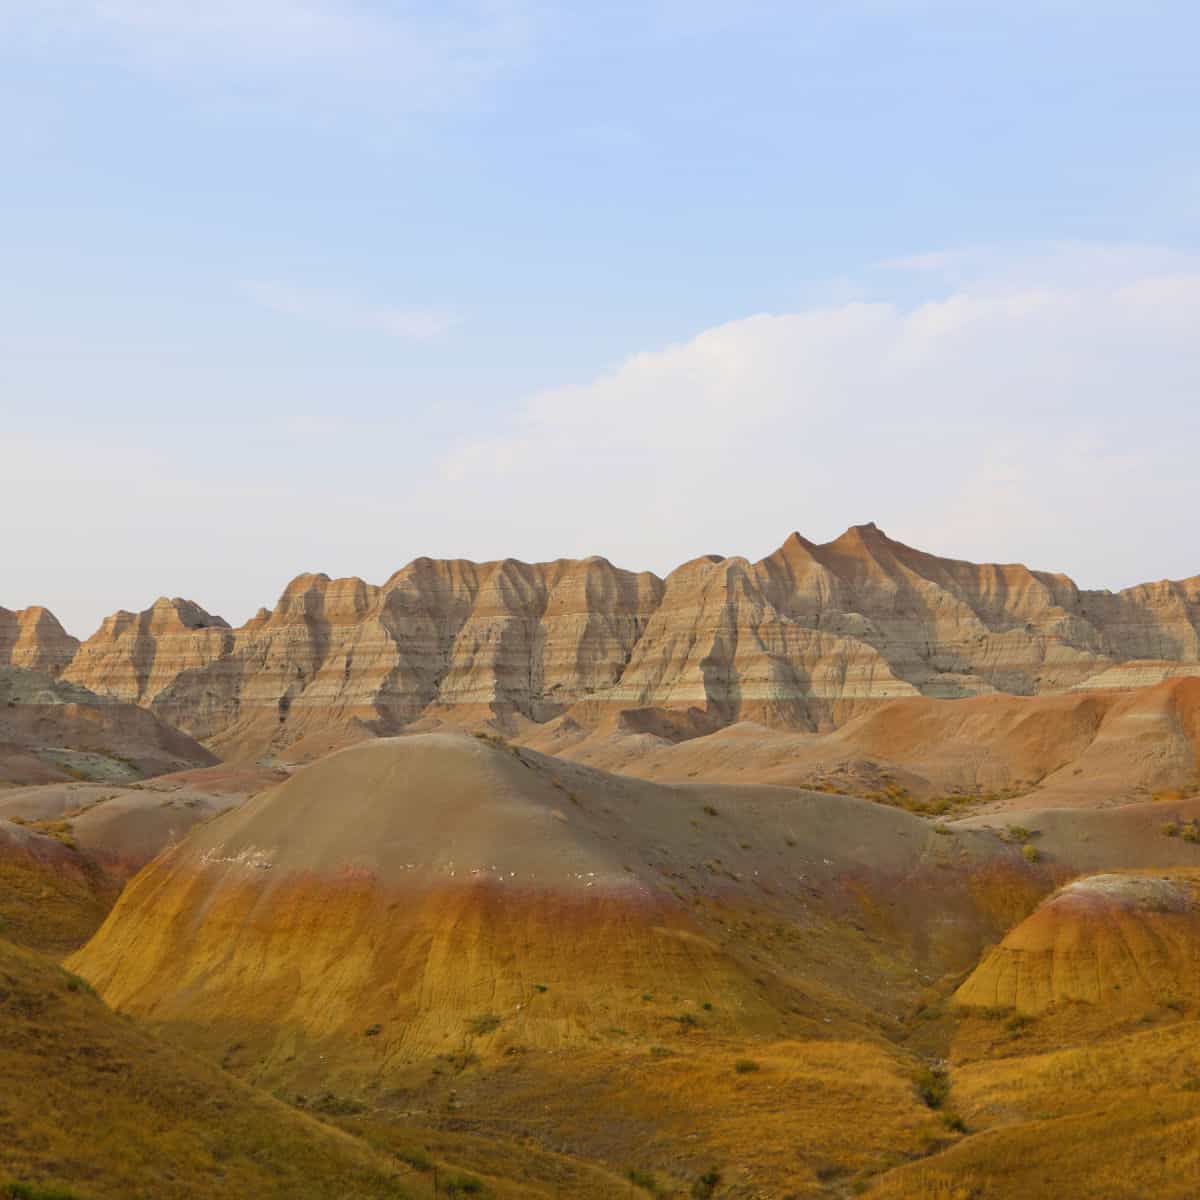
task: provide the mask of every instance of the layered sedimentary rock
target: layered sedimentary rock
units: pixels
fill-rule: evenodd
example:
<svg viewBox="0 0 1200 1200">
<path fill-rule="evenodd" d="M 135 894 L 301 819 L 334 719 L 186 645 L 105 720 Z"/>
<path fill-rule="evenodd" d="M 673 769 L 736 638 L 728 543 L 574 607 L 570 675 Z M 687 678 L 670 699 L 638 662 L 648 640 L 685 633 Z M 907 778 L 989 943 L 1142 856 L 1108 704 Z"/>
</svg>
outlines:
<svg viewBox="0 0 1200 1200">
<path fill-rule="evenodd" d="M 68 634 L 50 611 L 38 605 L 15 611 L 0 607 L 0 667 L 9 666 L 42 672 L 51 675 L 58 675 L 74 657 L 79 647 L 79 641 Z"/>
<path fill-rule="evenodd" d="M 118 613 L 78 650 L 64 675 L 100 691 L 142 704 L 225 752 L 257 751 L 321 733 L 389 733 L 420 720 L 548 721 L 564 714 L 586 726 L 620 718 L 627 726 L 678 738 L 746 719 L 797 730 L 828 729 L 881 702 L 907 697 L 954 698 L 1000 692 L 1018 695 L 1142 685 L 1182 673 L 1200 673 L 1200 578 L 1139 586 L 1119 593 L 1080 591 L 1068 578 L 1016 566 L 978 565 L 922 554 L 866 524 L 822 546 L 795 535 L 761 562 L 711 556 L 688 562 L 664 578 L 620 570 L 601 558 L 540 564 L 415 560 L 381 586 L 307 574 L 290 583 L 277 605 L 236 630 L 187 601 L 163 599 L 141 614 Z"/>
<path fill-rule="evenodd" d="M 73 779 L 88 779 L 105 782 L 128 782 L 187 768 L 208 766 L 217 761 L 211 752 L 190 737 L 139 706 L 98 695 L 81 686 L 35 672 L 9 667 L 0 668 L 0 783 L 36 784 Z"/>
<path fill-rule="evenodd" d="M 119 699 L 139 703 L 152 699 L 159 691 L 185 671 L 208 664 L 233 649 L 228 624 L 222 619 L 211 615 L 189 600 L 161 598 L 142 613 L 120 611 L 106 618 L 98 632 L 82 644 L 64 672 L 64 678 Z"/>
<path fill-rule="evenodd" d="M 199 1043 L 223 1037 L 236 1022 L 240 1039 L 261 1038 L 262 1053 L 283 1070 L 302 1036 L 310 1053 L 326 1038 L 374 1070 L 471 1044 L 481 1054 L 584 1043 L 618 1023 L 635 1036 L 659 1038 L 685 1008 L 712 1030 L 773 1035 L 816 1024 L 840 1006 L 819 988 L 836 983 L 862 1003 L 891 1005 L 917 985 L 915 966 L 937 974 L 973 962 L 982 943 L 1014 918 L 1004 905 L 1045 885 L 1015 850 L 983 831 L 961 834 L 953 846 L 916 817 L 867 802 L 770 788 L 675 788 L 611 776 L 466 736 L 441 733 L 371 741 L 330 755 L 193 834 L 135 877 L 101 931 L 73 962 L 113 1005 L 179 1027 Z M 806 940 L 779 941 L 780 921 L 798 922 L 822 942 L 816 961 Z M 875 940 L 870 965 L 841 945 L 869 928 Z"/>
<path fill-rule="evenodd" d="M 1085 807 L 1200 793 L 1200 678 L 1174 678 L 1153 686 L 1020 697 L 995 692 L 950 703 L 920 696 L 879 703 L 830 731 L 815 734 L 743 722 L 698 738 L 671 741 L 604 726 L 590 730 L 564 720 L 524 731 L 523 745 L 600 768 L 658 780 L 766 783 L 836 790 L 878 798 L 943 797 L 949 794 L 990 795 L 989 808 Z"/>
<path fill-rule="evenodd" d="M 1156 1004 L 1193 1002 L 1200 997 L 1200 880 L 1194 872 L 1184 876 L 1095 875 L 1066 885 L 1005 937 L 956 992 L 956 1000 L 963 1005 L 1014 1007 L 1023 1012 L 1039 1013 L 1055 1005 L 1074 1002 L 1141 1011 Z"/>
</svg>

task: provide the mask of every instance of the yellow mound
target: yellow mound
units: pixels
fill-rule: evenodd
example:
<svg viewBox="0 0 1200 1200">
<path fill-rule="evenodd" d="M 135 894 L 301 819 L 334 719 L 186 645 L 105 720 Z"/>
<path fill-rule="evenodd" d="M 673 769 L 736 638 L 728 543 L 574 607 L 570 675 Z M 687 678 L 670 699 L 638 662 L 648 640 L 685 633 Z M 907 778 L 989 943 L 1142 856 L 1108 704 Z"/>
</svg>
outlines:
<svg viewBox="0 0 1200 1200">
<path fill-rule="evenodd" d="M 974 962 L 983 941 L 1024 914 L 1046 885 L 1017 850 L 984 831 L 947 836 L 909 814 L 860 801 L 763 787 L 670 787 L 612 776 L 460 735 L 433 734 L 366 742 L 326 758 L 196 831 L 134 879 L 100 932 L 72 961 L 114 1006 L 186 1030 L 190 1043 L 217 1047 L 252 1038 L 262 1070 L 327 1051 L 354 1072 L 389 1070 L 436 1053 L 487 1054 L 587 1041 L 615 1027 L 652 1040 L 695 1022 L 711 1033 L 786 1037 L 836 1014 L 899 1013 L 924 980 Z"/>
<path fill-rule="evenodd" d="M 963 1005 L 1014 1007 L 1026 1013 L 1038 1013 L 1063 1002 L 1083 1002 L 1123 1008 L 1200 997 L 1200 918 L 1195 883 L 1185 878 L 1098 874 L 1065 886 L 1004 938 L 957 991 L 956 1000 Z"/>
<path fill-rule="evenodd" d="M 73 961 L 113 1005 L 166 1022 L 190 1022 L 223 1037 L 230 1026 L 275 1028 L 309 1038 L 344 1038 L 373 1060 L 396 1063 L 469 1044 L 496 1054 L 513 1046 L 556 1046 L 613 1024 L 662 1027 L 661 1007 L 641 1000 L 644 994 L 722 999 L 715 1022 L 783 1033 L 782 1004 L 697 929 L 684 906 L 617 821 L 586 807 L 543 772 L 508 751 L 466 737 L 432 736 L 365 743 L 321 761 L 284 784 L 204 827 L 132 882 L 104 929 Z M 284 1057 L 295 1049 L 286 1037 L 275 1048 Z"/>
</svg>

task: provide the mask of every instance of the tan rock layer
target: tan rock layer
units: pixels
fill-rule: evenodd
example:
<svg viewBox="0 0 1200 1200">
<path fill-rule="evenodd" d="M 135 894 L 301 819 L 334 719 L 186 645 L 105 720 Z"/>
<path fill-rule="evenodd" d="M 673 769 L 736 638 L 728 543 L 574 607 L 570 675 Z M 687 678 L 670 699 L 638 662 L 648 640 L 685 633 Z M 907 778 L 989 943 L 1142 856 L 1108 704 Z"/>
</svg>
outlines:
<svg viewBox="0 0 1200 1200">
<path fill-rule="evenodd" d="M 316 731 L 344 727 L 387 733 L 421 719 L 548 720 L 571 709 L 593 724 L 604 712 L 688 713 L 695 733 L 747 718 L 795 730 L 828 728 L 879 702 L 912 695 L 946 699 L 998 691 L 1025 695 L 1112 684 L 1114 668 L 1139 659 L 1161 664 L 1200 664 L 1200 578 L 1143 585 L 1118 593 L 1080 591 L 1069 578 L 1012 565 L 978 565 L 924 555 L 866 524 L 822 546 L 795 535 L 761 562 L 712 556 L 686 563 L 664 579 L 620 570 L 601 558 L 540 564 L 415 560 L 382 585 L 303 574 L 288 586 L 278 604 L 235 630 L 188 601 L 163 599 L 141 614 L 117 613 L 77 650 L 64 675 L 95 690 L 145 705 L 197 736 L 242 749 L 289 743 Z"/>
<path fill-rule="evenodd" d="M 57 675 L 73 660 L 79 648 L 79 641 L 68 634 L 50 611 L 38 605 L 15 611 L 0 607 L 0 667 L 10 666 Z"/>
</svg>

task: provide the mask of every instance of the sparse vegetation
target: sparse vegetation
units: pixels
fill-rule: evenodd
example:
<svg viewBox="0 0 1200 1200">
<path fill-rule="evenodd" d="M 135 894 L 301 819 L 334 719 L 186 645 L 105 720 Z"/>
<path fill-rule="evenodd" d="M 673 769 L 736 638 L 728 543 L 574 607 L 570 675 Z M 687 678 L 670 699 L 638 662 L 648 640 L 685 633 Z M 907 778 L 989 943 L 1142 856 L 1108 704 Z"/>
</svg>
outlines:
<svg viewBox="0 0 1200 1200">
<path fill-rule="evenodd" d="M 43 1187 L 18 1181 L 4 1185 L 0 1191 L 0 1200 L 81 1200 L 77 1193 L 55 1187 Z"/>
<path fill-rule="evenodd" d="M 948 1074 L 943 1068 L 934 1066 L 924 1066 L 915 1073 L 913 1080 L 918 1096 L 930 1109 L 940 1109 L 948 1097 L 950 1086 Z"/>
<path fill-rule="evenodd" d="M 484 1036 L 494 1032 L 499 1028 L 503 1019 L 495 1013 L 487 1013 L 470 1018 L 467 1023 L 470 1032 L 477 1036 Z"/>
<path fill-rule="evenodd" d="M 723 1178 L 722 1173 L 714 1167 L 702 1175 L 693 1183 L 692 1194 L 698 1200 L 707 1200 L 714 1195 Z"/>
<path fill-rule="evenodd" d="M 327 1116 L 342 1117 L 359 1115 L 367 1110 L 367 1106 L 361 1102 L 350 1097 L 340 1096 L 328 1091 L 322 1093 L 314 1100 L 309 1105 L 310 1110 Z"/>
<path fill-rule="evenodd" d="M 424 1149 L 415 1147 L 403 1147 L 393 1151 L 395 1157 L 418 1171 L 427 1172 L 433 1170 L 434 1164 Z"/>
<path fill-rule="evenodd" d="M 1022 854 L 1025 860 L 1032 864 L 1037 863 L 1041 858 L 1040 852 L 1036 846 L 1027 842 L 1022 847 Z"/>
<path fill-rule="evenodd" d="M 735 1072 L 739 1074 L 746 1074 L 756 1072 L 760 1070 L 760 1065 L 756 1060 L 744 1058 L 736 1061 L 734 1065 Z"/>
<path fill-rule="evenodd" d="M 95 999 L 90 988 L 37 955 L 0 940 L 0 1044 L 3 1048 L 4 1176 L 0 1178 L 0 1200 L 101 1200 L 106 1197 L 203 1196 L 210 1200 L 243 1200 L 246 1196 L 313 1200 L 351 1194 L 364 1200 L 398 1200 L 406 1194 L 391 1160 L 282 1106 L 276 1099 L 238 1084 L 215 1064 L 154 1039 Z M 164 1168 L 172 1173 L 164 1187 Z"/>
<path fill-rule="evenodd" d="M 966 1123 L 960 1115 L 952 1110 L 944 1110 L 940 1112 L 939 1116 L 944 1126 L 953 1132 L 962 1133 L 967 1133 L 967 1128 Z"/>
<path fill-rule="evenodd" d="M 485 1191 L 482 1181 L 472 1176 L 466 1175 L 452 1175 L 445 1179 L 442 1185 L 447 1196 L 452 1197 L 472 1195 L 484 1195 Z"/>
<path fill-rule="evenodd" d="M 658 1181 L 652 1173 L 635 1168 L 630 1168 L 627 1173 L 627 1177 L 631 1183 L 657 1197 L 665 1194 Z"/>
<path fill-rule="evenodd" d="M 76 993 L 82 993 L 87 995 L 94 996 L 95 992 L 91 985 L 81 977 L 70 972 L 64 971 L 66 978 L 66 987 L 69 992 Z"/>
</svg>

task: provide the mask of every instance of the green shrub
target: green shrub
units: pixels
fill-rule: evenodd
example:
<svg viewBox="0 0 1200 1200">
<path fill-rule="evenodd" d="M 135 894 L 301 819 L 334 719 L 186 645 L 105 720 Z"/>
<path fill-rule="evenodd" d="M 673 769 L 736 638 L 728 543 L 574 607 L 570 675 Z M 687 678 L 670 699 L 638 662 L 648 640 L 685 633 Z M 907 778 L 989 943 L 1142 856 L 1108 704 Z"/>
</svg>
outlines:
<svg viewBox="0 0 1200 1200">
<path fill-rule="evenodd" d="M 1027 843 L 1022 846 L 1022 854 L 1026 861 L 1032 864 L 1036 863 L 1041 860 L 1041 855 L 1037 847 L 1030 843 Z"/>
<path fill-rule="evenodd" d="M 66 986 L 68 991 L 88 995 L 95 995 L 95 992 L 91 985 L 84 979 L 70 972 L 65 972 L 67 979 Z"/>
<path fill-rule="evenodd" d="M 739 1074 L 751 1073 L 760 1070 L 760 1065 L 757 1061 L 750 1059 L 740 1059 L 735 1062 L 734 1067 L 735 1071 Z"/>
<path fill-rule="evenodd" d="M 499 1015 L 492 1013 L 487 1013 L 475 1017 L 468 1020 L 468 1027 L 473 1034 L 481 1036 L 489 1034 L 498 1029 L 503 1019 Z"/>
<path fill-rule="evenodd" d="M 445 1190 L 447 1195 L 453 1197 L 464 1195 L 484 1195 L 484 1187 L 482 1181 L 474 1177 L 462 1175 L 463 1176 L 451 1176 L 444 1181 Z"/>
<path fill-rule="evenodd" d="M 940 1109 L 949 1095 L 950 1085 L 947 1073 L 942 1068 L 922 1067 L 916 1073 L 913 1078 L 918 1095 L 927 1106 L 933 1109 Z"/>
<path fill-rule="evenodd" d="M 692 1194 L 698 1200 L 706 1200 L 713 1196 L 722 1179 L 722 1173 L 714 1167 L 699 1177 L 693 1185 Z"/>
<path fill-rule="evenodd" d="M 398 1159 L 419 1171 L 426 1172 L 431 1171 L 434 1164 L 422 1148 L 403 1148 L 394 1152 Z"/>
<path fill-rule="evenodd" d="M 324 1115 L 333 1116 L 351 1116 L 358 1115 L 366 1111 L 366 1105 L 352 1098 L 338 1096 L 330 1092 L 324 1092 L 311 1102 L 311 1109 Z"/>
<path fill-rule="evenodd" d="M 953 1132 L 962 1133 L 967 1133 L 967 1127 L 965 1122 L 961 1116 L 952 1110 L 947 1110 L 940 1113 L 940 1118 L 945 1127 Z"/>
<path fill-rule="evenodd" d="M 661 1194 L 660 1187 L 657 1180 L 653 1174 L 631 1167 L 627 1172 L 627 1178 L 636 1186 L 656 1196 Z"/>
</svg>

